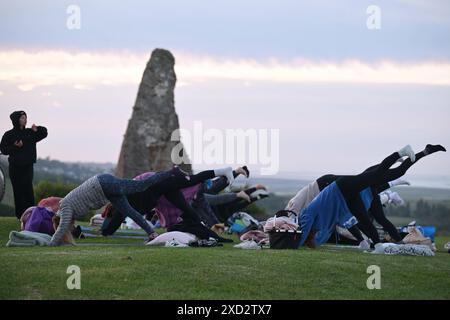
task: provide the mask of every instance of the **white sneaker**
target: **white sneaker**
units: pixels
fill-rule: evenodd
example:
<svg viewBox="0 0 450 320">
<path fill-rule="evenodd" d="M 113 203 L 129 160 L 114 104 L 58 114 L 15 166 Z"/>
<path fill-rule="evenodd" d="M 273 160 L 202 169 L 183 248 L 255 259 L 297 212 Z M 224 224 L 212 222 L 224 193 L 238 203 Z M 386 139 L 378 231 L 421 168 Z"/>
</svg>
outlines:
<svg viewBox="0 0 450 320">
<path fill-rule="evenodd" d="M 361 241 L 358 247 L 359 250 L 364 251 L 369 251 L 370 249 L 370 244 L 368 240 L 364 240 L 362 241 Z"/>
<path fill-rule="evenodd" d="M 389 195 L 389 202 L 395 205 L 399 206 L 403 206 L 405 203 L 404 201 L 397 192 L 390 192 Z"/>
<path fill-rule="evenodd" d="M 247 250 L 257 250 L 261 249 L 261 245 L 260 247 L 255 241 L 251 240 L 242 242 L 241 243 L 234 246 L 236 248 Z"/>
<path fill-rule="evenodd" d="M 402 157 L 406 156 L 410 158 L 413 163 L 415 162 L 416 158 L 415 154 L 411 146 L 409 145 L 407 145 L 399 151 L 398 152 L 400 156 L 401 157 Z"/>
</svg>

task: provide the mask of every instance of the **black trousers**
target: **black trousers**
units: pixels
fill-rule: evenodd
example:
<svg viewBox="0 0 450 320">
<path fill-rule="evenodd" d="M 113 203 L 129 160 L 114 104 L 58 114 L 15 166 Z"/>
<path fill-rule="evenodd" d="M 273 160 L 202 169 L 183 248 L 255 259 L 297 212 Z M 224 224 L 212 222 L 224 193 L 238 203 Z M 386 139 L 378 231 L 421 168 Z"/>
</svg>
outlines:
<svg viewBox="0 0 450 320">
<path fill-rule="evenodd" d="M 390 168 L 400 157 L 400 156 L 397 152 L 384 159 L 382 163 L 372 170 L 366 171 L 358 175 L 352 176 L 344 176 L 337 179 L 336 182 L 347 204 L 349 209 L 358 220 L 358 226 L 375 244 L 380 242 L 379 236 L 377 230 L 371 222 L 359 194 L 363 190 L 369 187 L 375 186 L 379 186 L 387 182 L 386 177 Z"/>
<path fill-rule="evenodd" d="M 381 225 L 385 231 L 389 234 L 394 241 L 398 242 L 402 240 L 402 238 L 397 228 L 393 224 L 386 216 L 380 198 L 378 194 L 378 189 L 372 188 L 373 197 L 373 201 L 368 211 L 379 225 Z"/>
<path fill-rule="evenodd" d="M 259 199 L 253 198 L 251 198 L 251 202 L 250 203 L 243 199 L 239 198 L 236 199 L 229 203 L 213 206 L 213 208 L 216 214 L 222 222 L 226 223 L 229 218 L 235 213 L 241 211 L 247 207 L 252 203 L 256 202 Z M 250 195 L 257 190 L 253 187 L 248 189 L 244 190 L 245 193 L 250 196 Z"/>
<path fill-rule="evenodd" d="M 359 197 L 353 197 L 346 202 L 352 202 L 352 208 L 351 209 L 359 221 L 358 225 L 349 229 L 352 235 L 356 237 L 358 241 L 362 241 L 362 236 L 357 228 L 359 228 L 371 239 L 378 237 L 378 232 L 376 235 L 373 225 L 370 220 L 373 217 L 377 223 L 381 225 L 386 232 L 397 242 L 401 241 L 402 238 L 397 229 L 386 217 L 379 195 L 382 192 L 390 188 L 389 182 L 402 177 L 413 164 L 410 159 L 406 159 L 399 167 L 393 169 L 389 169 L 384 172 L 377 185 L 372 185 L 371 188 L 373 195 L 373 201 L 368 211 L 367 210 Z M 338 179 L 344 177 L 351 177 L 349 176 L 342 176 L 329 174 L 321 177 L 317 180 L 320 191 L 324 189 L 329 185 Z M 377 164 L 365 170 L 364 173 L 375 171 L 378 169 L 381 164 Z M 417 159 L 423 158 L 420 153 L 416 155 Z M 370 214 L 367 220 L 364 214 Z"/>
<path fill-rule="evenodd" d="M 35 205 L 35 202 L 33 186 L 33 180 L 34 168 L 33 164 L 27 165 L 17 165 L 9 164 L 9 174 L 11 181 L 13 189 L 15 206 L 15 214 L 18 219 L 20 219 L 25 210 L 30 207 Z"/>
</svg>

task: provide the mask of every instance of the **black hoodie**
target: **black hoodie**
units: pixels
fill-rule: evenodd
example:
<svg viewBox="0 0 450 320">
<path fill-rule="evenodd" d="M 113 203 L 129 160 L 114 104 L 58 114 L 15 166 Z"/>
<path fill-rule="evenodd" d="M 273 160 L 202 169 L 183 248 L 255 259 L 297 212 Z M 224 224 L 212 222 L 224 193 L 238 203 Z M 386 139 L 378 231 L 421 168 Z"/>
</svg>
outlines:
<svg viewBox="0 0 450 320">
<path fill-rule="evenodd" d="M 15 111 L 9 116 L 13 124 L 13 128 L 5 133 L 2 138 L 0 145 L 0 151 L 5 155 L 9 155 L 9 163 L 12 165 L 29 165 L 36 162 L 36 143 L 46 138 L 48 134 L 46 127 L 38 126 L 36 132 L 29 128 L 20 129 L 19 120 L 22 115 L 26 115 L 25 111 Z M 15 146 L 14 142 L 22 140 L 23 144 L 21 148 Z"/>
</svg>

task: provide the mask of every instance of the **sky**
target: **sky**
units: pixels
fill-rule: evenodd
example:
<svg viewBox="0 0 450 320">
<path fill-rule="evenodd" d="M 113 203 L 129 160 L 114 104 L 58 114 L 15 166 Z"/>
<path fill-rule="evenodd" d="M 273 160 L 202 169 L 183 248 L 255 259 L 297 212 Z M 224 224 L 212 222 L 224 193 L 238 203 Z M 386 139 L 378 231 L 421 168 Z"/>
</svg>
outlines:
<svg viewBox="0 0 450 320">
<path fill-rule="evenodd" d="M 27 110 L 29 122 L 48 127 L 50 136 L 38 146 L 39 156 L 68 161 L 116 162 L 143 71 L 153 49 L 164 48 L 172 51 L 176 60 L 177 85 L 175 92 L 175 106 L 183 129 L 191 130 L 199 120 L 205 129 L 279 129 L 279 175 L 338 173 L 357 173 L 407 144 L 419 151 L 428 143 L 450 145 L 450 2 L 417 0 L 377 1 L 320 1 L 226 0 L 208 1 L 188 0 L 170 1 L 4 1 L 0 2 L 0 128 L 2 132 L 10 128 L 9 114 L 16 109 Z M 415 175 L 450 176 L 449 154 L 439 154 L 422 161 L 413 170 Z M 73 11 L 67 11 L 71 4 L 80 8 L 80 29 L 69 29 L 66 24 Z M 372 15 L 366 11 L 372 4 L 379 8 L 379 29 L 369 29 L 366 22 Z M 198 162 L 193 168 L 202 169 L 208 165 Z"/>
</svg>

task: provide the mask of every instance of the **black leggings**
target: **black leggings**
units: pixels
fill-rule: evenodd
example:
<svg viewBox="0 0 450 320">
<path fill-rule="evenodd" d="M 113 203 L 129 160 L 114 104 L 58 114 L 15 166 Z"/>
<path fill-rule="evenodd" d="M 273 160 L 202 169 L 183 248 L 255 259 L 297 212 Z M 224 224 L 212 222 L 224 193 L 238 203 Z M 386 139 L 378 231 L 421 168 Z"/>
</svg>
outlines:
<svg viewBox="0 0 450 320">
<path fill-rule="evenodd" d="M 401 241 L 402 238 L 397 229 L 386 217 L 386 216 L 378 194 L 390 188 L 389 182 L 397 179 L 401 177 L 419 160 L 425 156 L 424 152 L 420 152 L 416 154 L 416 161 L 413 163 L 408 157 L 399 167 L 392 169 L 388 169 L 382 176 L 378 184 L 371 186 L 373 197 L 373 201 L 369 210 L 369 212 L 376 222 L 381 225 L 386 232 L 397 242 Z M 370 220 L 370 216 L 366 220 L 363 214 L 367 215 L 367 211 L 361 199 L 353 196 L 351 213 L 356 213 L 355 216 L 359 221 L 358 225 L 351 228 L 349 230 L 356 239 L 360 241 L 363 239 L 358 227 L 370 238 L 379 239 L 378 233 L 373 225 Z M 329 185 L 340 178 L 349 177 L 352 176 L 341 176 L 329 174 L 321 177 L 317 180 L 320 192 Z M 382 163 L 373 166 L 365 170 L 364 173 L 375 171 L 383 164 Z M 397 158 L 393 164 L 398 160 Z"/>
<path fill-rule="evenodd" d="M 379 180 L 381 183 L 372 186 L 378 194 L 390 188 L 389 182 L 398 179 L 406 174 L 407 171 L 416 163 L 421 159 L 426 156 L 423 151 L 416 154 L 416 161 L 412 162 L 409 158 L 402 162 L 397 168 L 389 169 L 383 174 L 383 178 Z M 341 177 L 349 177 L 344 175 L 337 175 L 329 174 L 321 177 L 317 179 L 318 186 L 320 191 L 321 191 Z M 372 171 L 377 170 L 381 164 L 382 163 L 369 167 L 363 173 Z"/>
<path fill-rule="evenodd" d="M 384 230 L 388 233 L 395 242 L 398 242 L 402 240 L 402 238 L 396 227 L 392 223 L 392 222 L 388 220 L 386 216 L 379 196 L 376 190 L 372 189 L 373 195 L 373 201 L 369 210 L 369 212 L 373 217 L 378 224 L 382 226 Z"/>
<path fill-rule="evenodd" d="M 131 206 L 139 212 L 142 213 L 148 213 L 155 207 L 160 197 L 164 195 L 168 201 L 183 212 L 182 219 L 190 222 L 191 223 L 201 223 L 197 213 L 185 199 L 183 194 L 180 189 L 186 188 L 197 184 L 214 177 L 215 175 L 213 170 L 204 171 L 194 175 L 188 175 L 177 167 L 172 169 L 174 174 L 170 177 L 157 183 L 146 190 L 146 191 L 130 195 L 127 197 Z M 117 210 L 113 210 L 112 216 L 104 226 L 102 229 L 102 234 L 106 236 L 112 234 L 119 228 L 125 217 L 122 213 Z"/>
<path fill-rule="evenodd" d="M 193 175 L 189 175 L 182 171 L 180 168 L 176 167 L 177 168 L 172 169 L 173 175 L 167 179 L 164 180 L 155 185 L 154 185 L 153 189 L 158 190 L 163 193 L 169 191 L 178 190 L 193 186 L 215 177 L 214 171 L 212 170 L 203 171 L 197 174 Z"/>
<path fill-rule="evenodd" d="M 253 198 L 251 198 L 251 202 L 250 203 L 244 199 L 238 198 L 229 203 L 218 205 L 213 207 L 214 212 L 215 212 L 217 217 L 223 222 L 225 222 L 236 212 L 238 212 L 245 208 L 252 203 L 256 202 L 259 199 Z M 245 193 L 250 196 L 250 195 L 257 190 L 253 187 L 248 189 L 244 190 Z"/>
<path fill-rule="evenodd" d="M 155 186 L 159 193 L 165 196 L 168 201 L 183 212 L 182 217 L 183 221 L 189 221 L 195 223 L 199 223 L 201 222 L 198 214 L 186 200 L 181 190 L 182 189 L 193 186 L 215 177 L 215 174 L 213 170 L 204 171 L 194 175 L 188 175 L 179 169 L 174 167 L 175 175 L 172 177 L 163 181 Z"/>
<path fill-rule="evenodd" d="M 381 162 L 377 167 L 372 170 L 366 171 L 358 175 L 352 176 L 344 176 L 337 179 L 336 182 L 345 200 L 350 211 L 358 220 L 358 225 L 361 229 L 375 244 L 380 242 L 378 232 L 370 220 L 365 207 L 360 197 L 359 193 L 365 189 L 372 186 L 378 186 L 386 183 L 386 176 L 390 168 L 400 157 L 399 153 L 395 152 Z"/>
<path fill-rule="evenodd" d="M 373 199 L 369 212 L 378 224 L 382 226 L 385 231 L 389 234 L 394 241 L 398 242 L 402 240 L 402 238 L 396 227 L 386 217 L 380 198 L 378 194 L 390 188 L 389 182 L 398 179 L 406 174 L 407 171 L 416 163 L 425 156 L 424 152 L 420 152 L 416 154 L 416 161 L 412 162 L 409 158 L 402 162 L 402 164 L 396 168 L 387 170 L 383 177 L 382 183 L 377 186 L 376 187 L 372 186 Z M 369 236 L 363 229 L 364 229 L 368 232 L 374 232 L 369 230 L 372 228 L 363 225 L 361 226 L 358 224 L 365 234 Z M 366 172 L 376 170 L 382 164 L 378 164 L 366 170 Z"/>
</svg>

